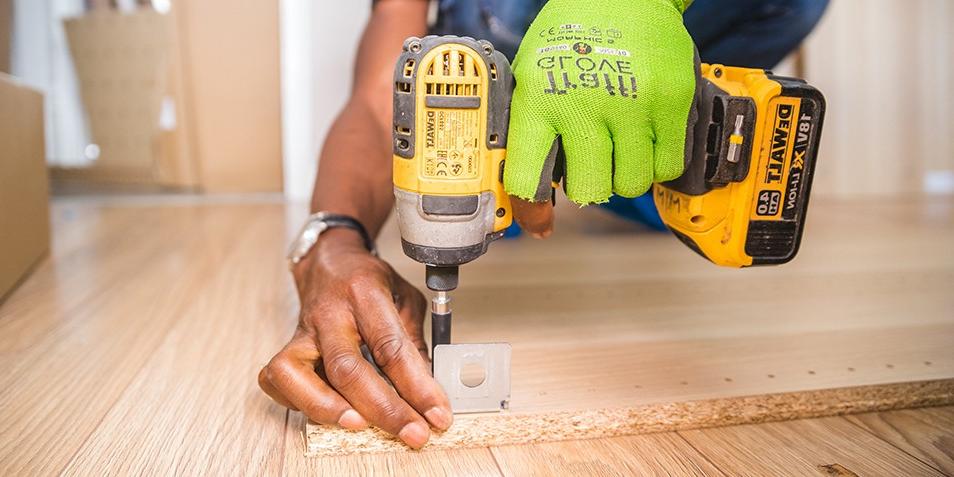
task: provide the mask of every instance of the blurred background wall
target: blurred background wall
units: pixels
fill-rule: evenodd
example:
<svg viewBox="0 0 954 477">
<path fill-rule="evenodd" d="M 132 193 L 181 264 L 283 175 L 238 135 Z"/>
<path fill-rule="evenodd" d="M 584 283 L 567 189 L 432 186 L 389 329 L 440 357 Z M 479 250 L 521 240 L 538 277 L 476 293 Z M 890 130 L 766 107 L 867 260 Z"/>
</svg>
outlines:
<svg viewBox="0 0 954 477">
<path fill-rule="evenodd" d="M 368 0 L 329 3 L 307 0 L 0 0 L 0 50 L 6 40 L 13 47 L 0 58 L 0 68 L 45 93 L 47 161 L 56 180 L 136 184 L 184 190 L 220 192 L 283 191 L 289 199 L 306 200 L 310 195 L 320 148 L 328 129 L 350 93 L 354 54 L 372 2 Z M 826 15 L 800 51 L 800 61 L 787 61 L 777 71 L 802 74 L 825 93 L 829 104 L 815 189 L 816 197 L 905 197 L 954 193 L 954 92 L 954 4 L 949 0 L 832 0 Z"/>
<path fill-rule="evenodd" d="M 360 0 L 336 3 L 333 9 L 313 0 L 282 0 L 281 5 L 283 110 L 284 184 L 286 196 L 295 200 L 308 200 L 311 195 L 317 164 L 317 154 L 331 124 L 350 94 L 354 57 L 359 39 L 370 11 L 371 1 Z"/>
<path fill-rule="evenodd" d="M 813 193 L 842 197 L 901 197 L 954 193 L 954 2 L 947 0 L 832 0 L 828 11 L 817 29 L 804 46 L 806 77 L 824 92 L 829 102 Z"/>
<path fill-rule="evenodd" d="M 91 142 L 85 112 L 80 98 L 75 70 L 69 51 L 62 22 L 63 18 L 81 14 L 84 9 L 83 0 L 0 0 L 10 19 L 8 34 L 3 36 L 8 46 L 9 70 L 5 71 L 12 74 L 26 84 L 44 92 L 44 114 L 48 163 L 57 166 L 80 167 L 91 164 L 84 154 L 85 147 Z"/>
<path fill-rule="evenodd" d="M 12 11 L 12 21 L 0 23 L 0 36 L 10 39 L 10 70 L 17 79 L 44 94 L 47 161 L 55 184 L 69 184 L 215 192 L 281 192 L 282 174 L 280 58 L 278 0 L 0 0 L 0 20 Z"/>
</svg>

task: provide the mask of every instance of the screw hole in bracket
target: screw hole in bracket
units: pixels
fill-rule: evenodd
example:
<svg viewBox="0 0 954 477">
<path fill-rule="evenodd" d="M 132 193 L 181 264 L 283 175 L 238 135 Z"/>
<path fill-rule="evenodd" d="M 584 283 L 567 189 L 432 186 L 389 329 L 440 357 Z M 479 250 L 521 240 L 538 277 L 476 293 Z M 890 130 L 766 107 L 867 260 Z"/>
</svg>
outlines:
<svg viewBox="0 0 954 477">
<path fill-rule="evenodd" d="M 460 380 L 463 385 L 472 388 L 476 388 L 485 382 L 486 378 L 486 371 L 480 363 L 476 362 L 468 362 L 461 367 L 460 376 Z"/>
</svg>

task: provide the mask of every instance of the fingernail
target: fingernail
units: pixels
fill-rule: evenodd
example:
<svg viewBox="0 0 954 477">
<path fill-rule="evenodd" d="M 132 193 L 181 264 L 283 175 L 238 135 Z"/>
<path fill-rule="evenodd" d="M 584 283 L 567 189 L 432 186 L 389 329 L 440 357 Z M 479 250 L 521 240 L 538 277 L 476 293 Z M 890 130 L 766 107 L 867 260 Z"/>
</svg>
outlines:
<svg viewBox="0 0 954 477">
<path fill-rule="evenodd" d="M 431 432 L 425 426 L 417 422 L 411 422 L 403 427 L 397 436 L 409 446 L 415 449 L 419 449 L 425 445 Z"/>
<path fill-rule="evenodd" d="M 344 428 L 354 430 L 360 430 L 368 427 L 367 421 L 358 413 L 352 409 L 347 409 L 341 416 L 338 421 L 339 425 Z"/>
<path fill-rule="evenodd" d="M 450 412 L 440 407 L 434 407 L 425 412 L 425 416 L 430 423 L 435 427 L 441 430 L 445 430 L 449 428 L 453 422 L 453 418 Z"/>
</svg>

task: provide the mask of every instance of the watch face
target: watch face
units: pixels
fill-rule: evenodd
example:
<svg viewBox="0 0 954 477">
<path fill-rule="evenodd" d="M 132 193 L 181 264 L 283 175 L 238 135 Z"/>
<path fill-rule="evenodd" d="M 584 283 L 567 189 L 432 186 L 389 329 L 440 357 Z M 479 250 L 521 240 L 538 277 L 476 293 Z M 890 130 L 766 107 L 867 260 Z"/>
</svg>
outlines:
<svg viewBox="0 0 954 477">
<path fill-rule="evenodd" d="M 317 240 L 320 231 L 313 228 L 308 228 L 302 233 L 301 238 L 301 242 L 304 244 L 314 244 Z"/>
</svg>

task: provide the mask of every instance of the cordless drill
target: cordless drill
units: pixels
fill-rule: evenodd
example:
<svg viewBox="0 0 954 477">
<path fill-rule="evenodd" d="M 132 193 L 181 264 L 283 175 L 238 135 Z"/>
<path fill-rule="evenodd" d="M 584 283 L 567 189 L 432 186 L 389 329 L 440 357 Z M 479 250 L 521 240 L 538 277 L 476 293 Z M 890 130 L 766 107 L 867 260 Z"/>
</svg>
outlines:
<svg viewBox="0 0 954 477">
<path fill-rule="evenodd" d="M 405 255 L 426 265 L 426 286 L 436 292 L 432 302 L 432 347 L 450 343 L 451 315 L 449 292 L 458 287 L 459 266 L 474 260 L 486 252 L 490 243 L 501 237 L 512 221 L 510 204 L 502 183 L 513 81 L 509 61 L 488 42 L 465 37 L 430 36 L 406 39 L 394 72 L 393 177 L 397 216 Z"/>
<path fill-rule="evenodd" d="M 426 265 L 426 287 L 436 292 L 432 300 L 432 352 L 435 377 L 446 390 L 455 413 L 501 410 L 509 400 L 509 344 L 450 345 L 451 313 L 449 293 L 458 286 L 459 266 L 480 257 L 512 222 L 510 203 L 503 187 L 510 99 L 514 81 L 507 59 L 487 42 L 464 37 L 431 36 L 406 40 L 394 73 L 393 176 L 397 215 L 405 255 Z M 735 267 L 789 262 L 796 254 L 801 239 L 825 109 L 823 95 L 801 80 L 777 76 L 763 70 L 702 64 L 695 109 L 699 119 L 689 135 L 686 169 L 681 178 L 654 186 L 654 199 L 663 221 L 687 246 L 716 264 Z M 488 369 L 487 382 L 476 388 L 461 384 L 461 365 L 474 361 Z M 562 151 L 558 151 L 553 180 L 554 189 L 565 176 Z"/>
</svg>

